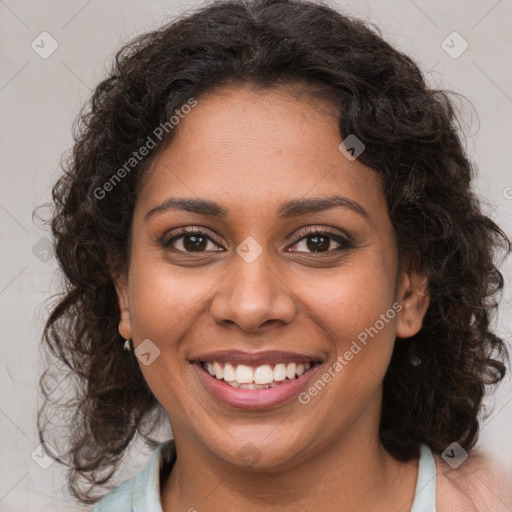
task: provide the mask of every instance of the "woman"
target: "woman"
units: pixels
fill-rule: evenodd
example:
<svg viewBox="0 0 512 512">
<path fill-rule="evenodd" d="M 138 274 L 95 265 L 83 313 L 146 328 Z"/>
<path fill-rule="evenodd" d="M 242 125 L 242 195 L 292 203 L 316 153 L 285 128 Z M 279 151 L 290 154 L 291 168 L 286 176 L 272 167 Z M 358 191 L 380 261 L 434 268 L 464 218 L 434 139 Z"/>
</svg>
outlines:
<svg viewBox="0 0 512 512">
<path fill-rule="evenodd" d="M 77 380 L 72 429 L 66 453 L 71 491 L 83 504 L 98 501 L 96 487 L 109 481 L 135 435 L 151 436 L 165 414 L 171 425 L 174 439 L 159 445 L 146 466 L 96 505 L 96 512 L 204 510 L 421 511 L 511 509 L 505 491 L 473 449 L 478 435 L 478 415 L 487 385 L 499 383 L 505 373 L 505 343 L 489 329 L 490 314 L 503 282 L 492 256 L 498 247 L 510 252 L 510 242 L 497 225 L 483 214 L 471 187 L 472 169 L 455 128 L 456 115 L 446 92 L 428 89 L 417 66 L 362 23 L 319 4 L 289 0 L 258 0 L 247 2 L 216 2 L 131 42 L 119 52 L 112 73 L 95 90 L 89 110 L 83 113 L 67 172 L 54 187 L 55 213 L 52 224 L 57 256 L 69 285 L 47 322 L 44 338 L 55 355 L 66 363 Z M 49 434 L 41 419 L 41 438 Z"/>
</svg>

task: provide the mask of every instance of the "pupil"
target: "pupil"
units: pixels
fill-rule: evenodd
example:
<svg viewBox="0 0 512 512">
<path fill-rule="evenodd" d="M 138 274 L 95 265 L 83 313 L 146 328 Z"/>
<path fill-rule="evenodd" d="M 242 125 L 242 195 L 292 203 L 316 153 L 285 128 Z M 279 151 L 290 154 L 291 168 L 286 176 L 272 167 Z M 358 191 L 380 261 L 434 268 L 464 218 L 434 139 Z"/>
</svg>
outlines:
<svg viewBox="0 0 512 512">
<path fill-rule="evenodd" d="M 329 238 L 327 237 L 315 235 L 316 236 L 312 236 L 307 239 L 307 245 L 308 249 L 313 251 L 315 252 L 319 252 L 322 250 L 328 250 L 329 244 Z M 314 242 L 310 243 L 311 240 L 314 240 Z M 320 245 L 315 245 L 315 244 L 319 244 Z"/>
<path fill-rule="evenodd" d="M 195 251 L 200 251 L 205 249 L 205 237 L 194 235 L 188 235 L 188 236 L 184 238 L 184 246 L 186 250 Z M 192 243 L 189 242 L 192 241 Z"/>
</svg>

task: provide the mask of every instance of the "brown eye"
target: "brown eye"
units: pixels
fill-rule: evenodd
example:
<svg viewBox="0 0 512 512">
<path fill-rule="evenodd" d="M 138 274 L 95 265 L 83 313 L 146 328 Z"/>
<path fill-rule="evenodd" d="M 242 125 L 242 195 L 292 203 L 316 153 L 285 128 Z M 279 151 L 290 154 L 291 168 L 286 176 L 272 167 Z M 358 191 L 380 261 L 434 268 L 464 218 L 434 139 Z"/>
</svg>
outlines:
<svg viewBox="0 0 512 512">
<path fill-rule="evenodd" d="M 205 233 L 198 230 L 186 230 L 174 236 L 164 243 L 163 242 L 163 247 L 170 247 L 178 251 L 187 253 L 194 252 L 203 252 L 210 250 L 219 251 L 219 246 Z"/>
<path fill-rule="evenodd" d="M 186 251 L 205 251 L 208 244 L 208 241 L 206 237 L 195 235 L 186 235 L 181 237 L 183 246 Z"/>
<path fill-rule="evenodd" d="M 302 246 L 302 249 L 297 249 L 292 252 L 306 252 L 321 253 L 333 251 L 338 251 L 353 248 L 354 246 L 349 240 L 339 235 L 329 232 L 313 231 L 303 237 L 294 244 L 296 246 Z M 332 247 L 333 242 L 339 246 L 336 247 Z"/>
</svg>

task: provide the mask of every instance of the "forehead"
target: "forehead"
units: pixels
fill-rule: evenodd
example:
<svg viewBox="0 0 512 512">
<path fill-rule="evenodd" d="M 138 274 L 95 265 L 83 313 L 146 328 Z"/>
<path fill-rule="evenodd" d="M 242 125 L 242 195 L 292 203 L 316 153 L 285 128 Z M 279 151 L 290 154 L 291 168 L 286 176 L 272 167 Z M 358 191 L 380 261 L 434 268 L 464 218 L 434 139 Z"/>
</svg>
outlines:
<svg viewBox="0 0 512 512">
<path fill-rule="evenodd" d="M 341 139 L 339 131 L 339 115 L 330 103 L 295 88 L 284 87 L 277 89 L 256 90 L 248 86 L 239 86 L 215 91 L 198 99 L 195 107 L 181 119 L 173 142 L 159 154 L 146 176 L 138 196 L 138 209 L 146 209 L 170 196 L 209 197 L 237 208 L 243 203 L 243 212 L 261 212 L 261 208 L 270 209 L 290 198 L 344 195 L 365 204 L 368 210 L 380 215 L 386 207 L 382 187 L 377 174 L 357 161 L 349 161 L 338 149 Z"/>
</svg>

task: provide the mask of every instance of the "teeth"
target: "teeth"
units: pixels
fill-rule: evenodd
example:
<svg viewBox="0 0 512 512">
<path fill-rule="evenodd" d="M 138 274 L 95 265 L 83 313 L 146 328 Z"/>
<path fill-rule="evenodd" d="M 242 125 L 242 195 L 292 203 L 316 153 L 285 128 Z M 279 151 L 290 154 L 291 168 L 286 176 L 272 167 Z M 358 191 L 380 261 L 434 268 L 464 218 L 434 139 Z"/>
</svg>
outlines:
<svg viewBox="0 0 512 512">
<path fill-rule="evenodd" d="M 289 363 L 287 366 L 286 371 L 286 375 L 289 379 L 293 379 L 295 378 L 296 370 L 296 364 L 294 363 Z"/>
<path fill-rule="evenodd" d="M 259 384 L 268 384 L 272 382 L 274 378 L 274 373 L 272 369 L 269 365 L 262 365 L 264 366 L 257 367 L 254 372 L 254 383 Z"/>
<path fill-rule="evenodd" d="M 233 387 L 243 389 L 261 389 L 270 387 L 274 387 L 285 380 L 294 380 L 302 375 L 311 368 L 311 363 L 302 364 L 292 363 L 285 364 L 281 363 L 277 364 L 273 367 L 267 364 L 254 368 L 250 366 L 242 364 L 236 365 L 229 363 L 222 363 L 216 361 L 203 363 L 203 365 L 210 375 L 220 380 L 223 380 Z"/>
<path fill-rule="evenodd" d="M 281 363 L 282 364 L 277 364 L 274 369 L 273 376 L 273 380 L 278 381 L 282 381 L 286 379 L 287 375 L 286 365 Z"/>
<path fill-rule="evenodd" d="M 218 362 L 214 362 L 213 368 L 214 366 L 215 377 L 218 379 L 222 379 L 223 377 L 223 370 L 221 366 Z"/>
<path fill-rule="evenodd" d="M 231 364 L 227 363 L 226 363 L 224 367 L 224 372 L 223 377 L 226 382 L 230 382 L 235 381 L 235 369 Z"/>
<path fill-rule="evenodd" d="M 248 383 L 253 383 L 254 375 L 253 369 L 250 367 L 242 364 L 237 366 L 235 373 L 235 381 L 241 384 Z M 219 377 L 216 375 L 217 379 Z"/>
<path fill-rule="evenodd" d="M 245 383 L 247 384 L 242 384 L 240 385 L 240 389 L 246 389 L 251 390 L 259 388 L 260 387 L 253 383 Z"/>
<path fill-rule="evenodd" d="M 234 381 L 232 382 L 227 382 L 227 384 L 233 387 L 241 389 L 247 389 L 251 390 L 256 389 L 263 389 L 272 388 L 278 386 L 277 382 L 273 382 L 269 384 L 259 384 L 251 383 L 239 384 Z"/>
</svg>

